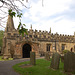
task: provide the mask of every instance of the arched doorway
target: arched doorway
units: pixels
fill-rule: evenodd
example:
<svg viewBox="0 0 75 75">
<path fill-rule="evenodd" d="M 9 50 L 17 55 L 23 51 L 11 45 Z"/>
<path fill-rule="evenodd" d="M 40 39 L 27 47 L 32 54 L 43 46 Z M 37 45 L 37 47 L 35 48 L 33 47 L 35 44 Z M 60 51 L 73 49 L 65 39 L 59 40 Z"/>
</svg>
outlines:
<svg viewBox="0 0 75 75">
<path fill-rule="evenodd" d="M 23 51 L 22 55 L 23 53 L 23 58 L 29 58 L 30 56 L 31 46 L 28 44 L 24 44 L 23 47 L 23 49 L 22 53 Z"/>
</svg>

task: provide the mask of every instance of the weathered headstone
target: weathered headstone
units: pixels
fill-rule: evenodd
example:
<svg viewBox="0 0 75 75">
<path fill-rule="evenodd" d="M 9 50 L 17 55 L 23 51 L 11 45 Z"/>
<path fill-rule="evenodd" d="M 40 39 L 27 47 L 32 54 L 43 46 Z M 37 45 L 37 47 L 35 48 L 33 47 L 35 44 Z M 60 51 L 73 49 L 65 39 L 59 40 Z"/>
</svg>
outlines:
<svg viewBox="0 0 75 75">
<path fill-rule="evenodd" d="M 69 52 L 65 54 L 64 59 L 64 68 L 65 72 L 75 72 L 75 54 L 73 52 Z"/>
<path fill-rule="evenodd" d="M 53 53 L 52 58 L 52 59 L 50 67 L 54 69 L 59 69 L 60 57 L 60 55 L 56 52 L 57 53 Z"/>
<path fill-rule="evenodd" d="M 49 61 L 50 61 L 50 56 L 49 52 L 46 52 L 45 55 L 45 59 Z"/>
<path fill-rule="evenodd" d="M 30 63 L 31 65 L 35 65 L 36 63 L 35 52 L 32 52 L 31 50 L 30 55 Z"/>
</svg>

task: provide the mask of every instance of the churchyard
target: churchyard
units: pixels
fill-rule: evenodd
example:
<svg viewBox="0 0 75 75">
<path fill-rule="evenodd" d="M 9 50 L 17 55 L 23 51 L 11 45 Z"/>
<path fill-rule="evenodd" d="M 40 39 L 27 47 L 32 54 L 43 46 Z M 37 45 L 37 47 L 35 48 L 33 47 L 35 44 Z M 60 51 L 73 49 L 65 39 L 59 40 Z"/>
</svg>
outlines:
<svg viewBox="0 0 75 75">
<path fill-rule="evenodd" d="M 55 53 L 52 55 L 52 58 L 49 58 L 50 55 L 47 53 L 46 52 L 45 59 L 36 59 L 35 57 L 35 53 L 33 52 L 29 53 L 31 54 L 30 61 L 26 62 L 24 62 L 14 65 L 13 68 L 14 70 L 22 75 L 75 75 L 75 53 L 71 52 L 67 52 L 64 56 L 64 60 L 63 58 L 64 61 L 62 61 L 62 57 L 59 55 L 61 54 Z"/>
<path fill-rule="evenodd" d="M 15 65 L 14 64 L 13 69 L 17 72 L 22 75 L 75 75 L 75 53 L 71 52 L 67 52 L 63 55 L 65 56 L 62 56 L 58 53 L 57 52 L 53 53 L 52 57 L 47 51 L 45 54 L 44 58 L 42 59 L 36 59 L 36 55 L 35 52 L 30 52 L 30 61 L 23 62 Z M 1 57 L 3 56 L 0 56 L 0 61 L 14 60 L 12 59 L 14 58 L 4 59 Z"/>
</svg>

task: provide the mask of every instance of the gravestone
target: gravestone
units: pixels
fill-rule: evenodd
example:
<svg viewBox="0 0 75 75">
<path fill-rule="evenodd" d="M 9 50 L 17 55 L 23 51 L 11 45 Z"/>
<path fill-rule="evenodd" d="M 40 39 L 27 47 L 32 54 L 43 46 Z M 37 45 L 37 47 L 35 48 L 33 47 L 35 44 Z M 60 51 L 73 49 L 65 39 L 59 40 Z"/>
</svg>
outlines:
<svg viewBox="0 0 75 75">
<path fill-rule="evenodd" d="M 32 52 L 31 50 L 30 55 L 30 63 L 31 65 L 35 65 L 36 63 L 35 52 Z"/>
<path fill-rule="evenodd" d="M 56 51 L 56 53 L 54 53 L 53 52 L 52 59 L 50 67 L 54 69 L 59 69 L 60 57 L 60 53 L 59 55 Z"/>
<path fill-rule="evenodd" d="M 46 52 L 45 55 L 45 59 L 49 61 L 50 61 L 50 56 L 49 52 Z"/>
<path fill-rule="evenodd" d="M 65 72 L 75 72 L 75 54 L 73 52 L 69 52 L 65 54 L 64 59 L 64 68 Z"/>
</svg>

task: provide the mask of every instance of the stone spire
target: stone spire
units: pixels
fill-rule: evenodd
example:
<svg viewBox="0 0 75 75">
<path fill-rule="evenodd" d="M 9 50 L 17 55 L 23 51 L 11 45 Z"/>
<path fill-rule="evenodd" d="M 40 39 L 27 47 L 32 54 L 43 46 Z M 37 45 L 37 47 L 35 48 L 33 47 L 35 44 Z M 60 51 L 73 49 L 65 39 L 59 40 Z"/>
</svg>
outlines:
<svg viewBox="0 0 75 75">
<path fill-rule="evenodd" d="M 8 17 L 7 24 L 5 30 L 7 32 L 15 30 L 14 26 L 13 19 L 9 14 Z"/>
</svg>

